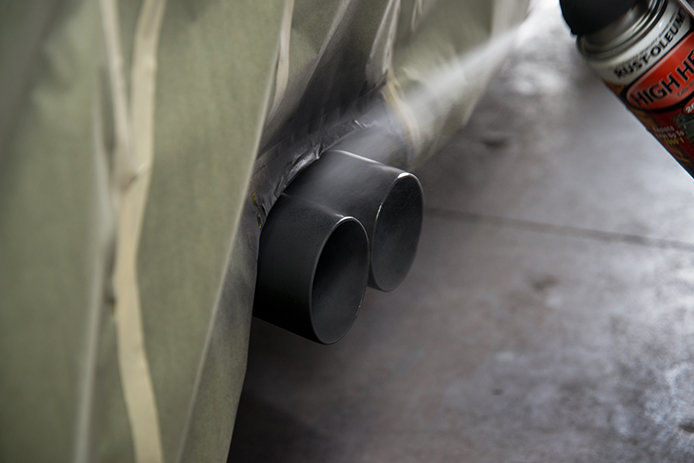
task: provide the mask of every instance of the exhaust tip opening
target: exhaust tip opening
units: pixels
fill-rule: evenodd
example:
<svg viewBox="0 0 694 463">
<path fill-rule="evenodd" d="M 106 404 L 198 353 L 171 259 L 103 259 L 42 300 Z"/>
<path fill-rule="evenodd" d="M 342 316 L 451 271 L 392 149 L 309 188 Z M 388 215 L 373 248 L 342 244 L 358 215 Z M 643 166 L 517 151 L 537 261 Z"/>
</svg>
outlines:
<svg viewBox="0 0 694 463">
<path fill-rule="evenodd" d="M 408 173 L 402 173 L 395 181 L 379 210 L 376 220 L 371 246 L 371 267 L 369 279 L 369 285 L 383 291 L 392 291 L 404 280 L 414 260 L 421 230 L 423 214 L 423 195 L 421 185 L 417 178 L 413 175 Z"/>
<path fill-rule="evenodd" d="M 359 221 L 348 216 L 338 223 L 324 244 L 314 271 L 311 292 L 311 324 L 315 335 L 319 342 L 329 344 L 339 341 L 349 330 L 355 321 L 365 293 L 369 266 L 368 251 L 368 240 L 365 230 Z"/>
</svg>

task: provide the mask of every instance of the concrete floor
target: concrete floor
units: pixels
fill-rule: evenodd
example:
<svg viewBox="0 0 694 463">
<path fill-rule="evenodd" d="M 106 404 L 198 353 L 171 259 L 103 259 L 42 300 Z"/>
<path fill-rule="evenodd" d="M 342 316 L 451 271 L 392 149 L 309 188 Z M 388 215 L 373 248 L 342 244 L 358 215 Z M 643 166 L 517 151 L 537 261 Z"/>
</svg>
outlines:
<svg viewBox="0 0 694 463">
<path fill-rule="evenodd" d="M 586 462 L 682 462 L 694 460 L 694 183 L 581 64 L 553 1 L 541 2 L 522 33 L 521 47 L 493 83 L 468 126 L 445 149 L 418 172 L 427 193 L 427 210 L 419 254 L 407 281 L 391 295 L 371 291 L 354 329 L 337 346 L 318 346 L 256 320 L 252 332 L 248 371 L 231 450 L 231 462 Z"/>
</svg>

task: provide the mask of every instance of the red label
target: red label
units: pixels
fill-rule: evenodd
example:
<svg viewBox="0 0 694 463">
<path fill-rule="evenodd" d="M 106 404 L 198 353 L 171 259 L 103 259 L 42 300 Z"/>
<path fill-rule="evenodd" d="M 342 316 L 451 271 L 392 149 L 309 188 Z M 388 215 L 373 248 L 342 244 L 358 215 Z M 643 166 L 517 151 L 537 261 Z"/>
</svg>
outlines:
<svg viewBox="0 0 694 463">
<path fill-rule="evenodd" d="M 630 110 L 684 168 L 694 177 L 694 97 L 694 45 L 694 32 L 689 34 L 648 71 L 629 86 L 606 82 L 607 86 L 618 95 Z"/>
<path fill-rule="evenodd" d="M 627 104 L 632 108 L 648 112 L 666 110 L 680 106 L 694 94 L 694 34 L 690 34 L 678 44 L 652 68 L 630 86 L 623 97 Z"/>
</svg>

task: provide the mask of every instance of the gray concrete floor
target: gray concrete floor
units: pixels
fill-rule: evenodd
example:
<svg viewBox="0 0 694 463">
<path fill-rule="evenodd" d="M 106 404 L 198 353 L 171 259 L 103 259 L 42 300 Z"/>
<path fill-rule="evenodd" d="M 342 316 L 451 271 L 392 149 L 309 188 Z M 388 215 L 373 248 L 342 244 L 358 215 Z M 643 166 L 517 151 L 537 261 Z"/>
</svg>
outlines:
<svg viewBox="0 0 694 463">
<path fill-rule="evenodd" d="M 254 321 L 245 389 L 240 405 L 230 461 L 315 462 L 641 462 L 694 462 L 694 183 L 585 68 L 578 58 L 554 2 L 542 2 L 523 31 L 519 49 L 494 81 L 468 126 L 440 153 L 418 171 L 427 193 L 426 217 L 418 257 L 405 283 L 393 294 L 370 292 L 356 325 L 344 340 L 332 347 L 318 346 L 258 321 Z"/>
</svg>

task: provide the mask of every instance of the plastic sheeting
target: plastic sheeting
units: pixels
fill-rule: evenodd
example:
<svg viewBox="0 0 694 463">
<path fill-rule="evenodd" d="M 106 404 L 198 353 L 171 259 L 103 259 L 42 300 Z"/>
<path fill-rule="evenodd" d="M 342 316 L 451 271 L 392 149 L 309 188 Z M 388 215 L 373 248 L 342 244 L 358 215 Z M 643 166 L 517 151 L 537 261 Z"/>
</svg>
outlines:
<svg viewBox="0 0 694 463">
<path fill-rule="evenodd" d="M 0 461 L 218 461 L 226 458 L 244 373 L 251 315 L 258 238 L 264 217 L 281 190 L 301 168 L 355 129 L 372 129 L 383 150 L 372 157 L 407 168 L 423 160 L 469 117 L 470 111 L 513 43 L 508 32 L 523 19 L 528 2 L 515 0 L 209 0 L 198 2 L 179 0 L 30 0 L 0 3 L 0 327 L 0 397 Z"/>
</svg>

